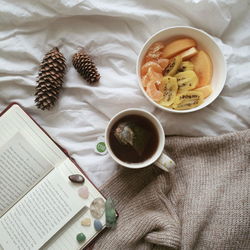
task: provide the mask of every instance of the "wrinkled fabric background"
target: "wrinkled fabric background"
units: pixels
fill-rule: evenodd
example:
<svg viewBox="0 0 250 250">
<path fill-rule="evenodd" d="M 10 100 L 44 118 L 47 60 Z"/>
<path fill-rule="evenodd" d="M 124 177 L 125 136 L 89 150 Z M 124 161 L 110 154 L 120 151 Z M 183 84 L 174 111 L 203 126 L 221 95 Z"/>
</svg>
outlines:
<svg viewBox="0 0 250 250">
<path fill-rule="evenodd" d="M 182 0 L 176 1 L 164 0 L 145 1 L 127 0 L 114 1 L 108 0 L 69 0 L 39 1 L 25 0 L 21 1 L 9 0 L 0 0 L 0 110 L 4 109 L 10 102 L 19 102 L 47 132 L 60 144 L 64 146 L 98 187 L 116 172 L 117 167 L 108 154 L 104 156 L 98 155 L 94 152 L 94 147 L 97 137 L 104 134 L 105 128 L 110 118 L 121 110 L 134 107 L 146 109 L 156 115 L 163 124 L 166 135 L 187 135 L 191 136 L 216 135 L 249 128 L 250 116 L 250 1 L 246 0 Z M 197 112 L 185 114 L 172 114 L 157 109 L 146 100 L 138 86 L 135 70 L 137 56 L 144 42 L 153 34 L 161 29 L 178 25 L 184 25 L 202 29 L 214 37 L 224 54 L 227 62 L 228 72 L 225 86 L 221 94 L 211 105 Z M 45 53 L 54 46 L 58 46 L 67 59 L 68 71 L 65 78 L 64 89 L 53 111 L 39 111 L 34 104 L 34 94 L 39 65 Z M 76 72 L 71 63 L 71 57 L 80 47 L 84 47 L 93 57 L 102 77 L 98 86 L 93 87 L 88 85 Z"/>
</svg>

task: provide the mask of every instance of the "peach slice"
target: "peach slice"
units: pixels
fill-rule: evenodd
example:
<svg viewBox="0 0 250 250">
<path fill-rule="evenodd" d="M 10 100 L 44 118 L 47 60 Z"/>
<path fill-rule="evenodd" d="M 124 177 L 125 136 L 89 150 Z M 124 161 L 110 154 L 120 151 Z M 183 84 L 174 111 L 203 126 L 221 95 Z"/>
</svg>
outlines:
<svg viewBox="0 0 250 250">
<path fill-rule="evenodd" d="M 142 76 L 146 74 L 147 73 L 149 68 L 151 67 L 153 71 L 157 72 L 162 73 L 162 69 L 160 65 L 158 63 L 151 61 L 150 61 L 146 63 L 141 67 L 141 74 Z"/>
<path fill-rule="evenodd" d="M 147 86 L 146 92 L 153 100 L 158 102 L 159 101 L 163 98 L 163 93 L 157 89 L 157 88 L 154 81 L 150 81 Z"/>
<path fill-rule="evenodd" d="M 163 55 L 162 53 L 163 58 L 170 58 L 175 56 L 183 51 L 196 46 L 196 42 L 193 39 L 189 38 L 182 38 L 184 39 L 179 39 L 172 42 L 166 45 L 164 49 L 163 50 Z"/>
<path fill-rule="evenodd" d="M 209 96 L 212 92 L 212 88 L 211 85 L 207 85 L 199 88 L 196 88 L 195 91 L 198 91 L 202 93 L 204 97 L 205 98 Z"/>
<path fill-rule="evenodd" d="M 211 60 L 207 53 L 202 50 L 200 50 L 196 55 L 191 58 L 191 62 L 192 62 L 194 66 L 194 70 L 198 76 L 199 80 L 199 85 L 198 83 L 197 88 L 205 86 L 209 84 L 210 84 L 212 76 L 212 70 L 213 72 L 212 64 Z"/>
<path fill-rule="evenodd" d="M 182 52 L 180 55 L 182 58 L 182 60 L 187 60 L 194 56 L 194 55 L 198 53 L 198 50 L 194 47 L 191 48 Z"/>
<path fill-rule="evenodd" d="M 157 62 L 161 67 L 163 71 L 168 65 L 170 60 L 169 59 L 161 58 L 160 59 L 159 58 Z"/>
</svg>

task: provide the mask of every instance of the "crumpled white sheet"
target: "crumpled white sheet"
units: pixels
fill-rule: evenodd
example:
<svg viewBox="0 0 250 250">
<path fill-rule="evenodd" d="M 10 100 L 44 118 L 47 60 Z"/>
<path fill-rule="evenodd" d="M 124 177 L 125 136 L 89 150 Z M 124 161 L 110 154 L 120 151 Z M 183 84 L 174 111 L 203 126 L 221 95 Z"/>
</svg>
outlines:
<svg viewBox="0 0 250 250">
<path fill-rule="evenodd" d="M 104 156 L 98 155 L 93 151 L 97 136 L 103 135 L 105 127 L 112 116 L 123 109 L 134 107 L 142 108 L 154 113 L 161 121 L 167 135 L 189 135 L 193 136 L 208 135 L 216 135 L 232 131 L 249 128 L 250 117 L 250 3 L 246 0 L 182 0 L 176 1 L 164 0 L 145 1 L 127 0 L 114 1 L 108 0 L 56 0 L 52 1 L 46 0 L 35 1 L 31 0 L 16 1 L 12 0 L 0 0 L 0 110 L 4 109 L 10 102 L 19 102 L 47 132 L 60 144 L 66 148 L 98 187 L 116 172 L 117 167 L 108 154 Z M 143 43 L 154 33 L 164 28 L 177 25 L 186 25 L 202 29 L 212 35 L 222 49 L 227 61 L 228 71 L 226 83 L 221 95 L 210 105 L 202 110 L 193 113 L 183 114 L 173 114 L 157 109 L 145 99 L 138 86 L 135 71 L 136 58 Z M 67 59 L 68 70 L 65 80 L 64 89 L 56 106 L 52 111 L 39 111 L 34 104 L 34 92 L 39 64 L 44 54 L 54 46 L 58 46 Z M 80 47 L 84 47 L 93 56 L 101 75 L 100 83 L 97 87 L 90 86 L 77 74 L 71 63 L 71 57 Z"/>
</svg>

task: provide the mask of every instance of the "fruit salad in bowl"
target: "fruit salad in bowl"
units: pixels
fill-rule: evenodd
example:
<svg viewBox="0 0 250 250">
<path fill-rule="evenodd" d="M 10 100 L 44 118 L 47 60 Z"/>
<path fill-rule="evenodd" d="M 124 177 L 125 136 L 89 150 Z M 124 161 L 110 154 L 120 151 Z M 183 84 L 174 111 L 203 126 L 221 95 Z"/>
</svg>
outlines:
<svg viewBox="0 0 250 250">
<path fill-rule="evenodd" d="M 139 55 L 137 62 L 137 74 L 140 87 L 147 98 L 155 105 L 160 108 L 171 112 L 182 113 L 190 112 L 201 109 L 211 103 L 220 93 L 224 85 L 226 77 L 226 65 L 223 54 L 220 49 L 211 37 L 206 33 L 200 30 L 189 27 L 173 27 L 161 31 L 152 36 L 144 45 Z"/>
</svg>

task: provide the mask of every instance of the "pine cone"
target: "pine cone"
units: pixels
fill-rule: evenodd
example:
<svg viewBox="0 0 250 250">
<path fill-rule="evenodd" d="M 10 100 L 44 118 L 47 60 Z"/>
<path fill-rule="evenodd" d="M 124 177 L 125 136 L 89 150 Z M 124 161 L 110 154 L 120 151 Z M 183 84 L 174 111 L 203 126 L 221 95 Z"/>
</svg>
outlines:
<svg viewBox="0 0 250 250">
<path fill-rule="evenodd" d="M 93 84 L 100 80 L 100 75 L 94 63 L 88 54 L 83 50 L 81 50 L 73 55 L 72 60 L 73 65 L 77 71 L 88 83 Z"/>
<path fill-rule="evenodd" d="M 65 58 L 62 53 L 58 52 L 60 51 L 56 47 L 51 50 L 45 55 L 41 64 L 37 82 L 38 83 L 35 94 L 36 98 L 35 100 L 36 106 L 40 109 L 45 110 L 45 109 L 49 110 L 53 107 L 59 96 L 59 93 L 62 87 L 63 81 L 64 76 L 66 71 L 66 62 Z"/>
</svg>

